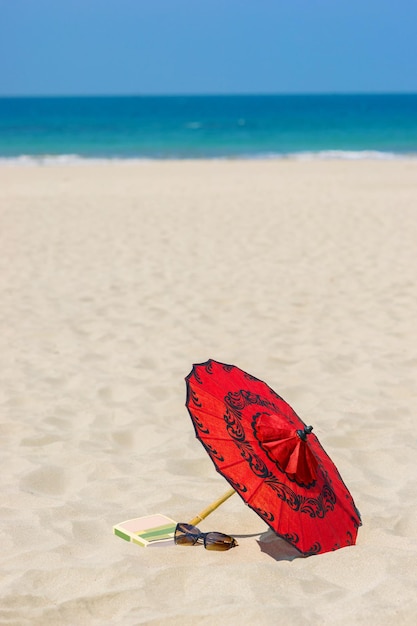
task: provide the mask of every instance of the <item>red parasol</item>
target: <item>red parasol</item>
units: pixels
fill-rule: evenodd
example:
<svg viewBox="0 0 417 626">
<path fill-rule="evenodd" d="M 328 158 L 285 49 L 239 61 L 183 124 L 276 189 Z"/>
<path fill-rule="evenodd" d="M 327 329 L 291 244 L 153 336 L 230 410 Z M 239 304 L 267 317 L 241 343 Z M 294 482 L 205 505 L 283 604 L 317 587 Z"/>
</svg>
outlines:
<svg viewBox="0 0 417 626">
<path fill-rule="evenodd" d="M 355 544 L 358 528 L 361 524 L 360 514 L 337 469 L 320 444 L 311 427 L 307 427 L 286 402 L 266 384 L 236 367 L 211 360 L 195 366 L 187 378 L 187 407 L 195 428 L 196 435 L 206 449 L 216 468 L 250 507 L 279 535 L 293 545 L 304 555 L 317 554 Z"/>
</svg>

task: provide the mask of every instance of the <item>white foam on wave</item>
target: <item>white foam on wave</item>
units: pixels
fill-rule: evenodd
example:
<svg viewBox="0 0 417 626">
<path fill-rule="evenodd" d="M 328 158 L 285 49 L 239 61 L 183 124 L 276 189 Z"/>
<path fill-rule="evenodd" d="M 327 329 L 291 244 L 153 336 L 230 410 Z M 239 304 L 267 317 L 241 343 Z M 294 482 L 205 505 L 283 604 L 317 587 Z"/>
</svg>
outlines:
<svg viewBox="0 0 417 626">
<path fill-rule="evenodd" d="M 234 155 L 222 155 L 212 156 L 208 155 L 196 156 L 173 155 L 161 157 L 144 156 L 126 157 L 88 157 L 75 154 L 47 155 L 23 155 L 12 157 L 0 156 L 0 165 L 37 167 L 35 166 L 69 166 L 86 165 L 143 163 L 161 160 L 245 160 L 260 160 L 264 159 L 309 161 L 314 160 L 346 160 L 350 161 L 363 160 L 383 160 L 416 159 L 417 153 L 398 153 L 367 150 L 359 151 L 329 150 L 311 151 L 281 153 L 271 152 L 254 154 L 250 153 Z"/>
<path fill-rule="evenodd" d="M 185 125 L 185 126 L 187 129 L 196 130 L 200 129 L 204 125 L 200 122 L 196 121 L 192 122 L 190 122 Z"/>
<path fill-rule="evenodd" d="M 337 150 L 322 150 L 324 151 L 312 152 L 302 152 L 289 155 L 299 160 L 309 160 L 313 159 L 330 160 L 385 160 L 411 158 L 415 158 L 417 154 L 410 154 L 389 152 L 366 150 L 353 151 Z"/>
<path fill-rule="evenodd" d="M 253 159 L 260 160 L 264 159 L 277 160 L 297 160 L 302 161 L 325 160 L 346 160 L 350 161 L 363 160 L 408 160 L 417 158 L 417 152 L 413 153 L 399 153 L 367 150 L 361 151 L 325 150 L 321 151 L 307 151 L 297 152 L 277 153 L 273 152 L 253 154 L 244 154 L 240 156 L 231 158 Z"/>
<path fill-rule="evenodd" d="M 12 166 L 16 165 L 33 167 L 34 166 L 61 166 L 92 165 L 113 163 L 118 164 L 137 162 L 145 162 L 153 160 L 145 157 L 120 158 L 122 157 L 87 157 L 74 154 L 63 154 L 61 155 L 23 155 L 12 157 L 0 157 L 0 165 L 8 165 Z"/>
</svg>

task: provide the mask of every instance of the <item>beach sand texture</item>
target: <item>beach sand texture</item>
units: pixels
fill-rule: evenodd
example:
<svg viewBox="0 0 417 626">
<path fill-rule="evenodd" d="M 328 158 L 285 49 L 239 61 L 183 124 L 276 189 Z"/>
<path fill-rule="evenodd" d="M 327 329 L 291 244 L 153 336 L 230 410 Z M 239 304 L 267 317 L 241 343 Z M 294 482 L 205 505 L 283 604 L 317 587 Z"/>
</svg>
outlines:
<svg viewBox="0 0 417 626">
<path fill-rule="evenodd" d="M 0 167 L 1 403 L 1 525 L 0 624 L 12 625 L 124 625 L 311 624 L 415 625 L 417 613 L 417 384 L 417 160 L 343 161 L 176 161 L 108 164 Z M 185 522 L 229 488 L 196 438 L 185 405 L 185 378 L 192 365 L 210 358 L 233 364 L 264 380 L 290 403 L 303 420 L 311 425 L 350 489 L 364 520 L 356 546 L 305 559 L 296 558 L 268 531 L 264 522 L 235 495 L 200 525 L 202 530 L 219 530 L 239 537 L 239 547 L 227 553 L 177 547 L 141 549 L 112 535 L 113 523 L 158 512 Z"/>
</svg>

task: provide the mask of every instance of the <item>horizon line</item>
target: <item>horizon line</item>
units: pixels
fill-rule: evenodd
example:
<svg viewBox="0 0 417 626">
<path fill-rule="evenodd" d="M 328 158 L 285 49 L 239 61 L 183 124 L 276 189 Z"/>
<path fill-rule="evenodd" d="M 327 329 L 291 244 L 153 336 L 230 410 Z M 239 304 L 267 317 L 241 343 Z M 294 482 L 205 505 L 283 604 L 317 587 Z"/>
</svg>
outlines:
<svg viewBox="0 0 417 626">
<path fill-rule="evenodd" d="M 210 92 L 193 93 L 191 92 L 171 93 L 146 93 L 134 92 L 130 93 L 126 92 L 114 93 L 71 93 L 13 94 L 0 94 L 0 99 L 61 98 L 169 98 L 179 98 L 183 97 L 187 98 L 210 97 L 296 97 L 345 96 L 394 96 L 417 95 L 417 91 L 384 91 L 349 91 L 297 92 Z"/>
</svg>

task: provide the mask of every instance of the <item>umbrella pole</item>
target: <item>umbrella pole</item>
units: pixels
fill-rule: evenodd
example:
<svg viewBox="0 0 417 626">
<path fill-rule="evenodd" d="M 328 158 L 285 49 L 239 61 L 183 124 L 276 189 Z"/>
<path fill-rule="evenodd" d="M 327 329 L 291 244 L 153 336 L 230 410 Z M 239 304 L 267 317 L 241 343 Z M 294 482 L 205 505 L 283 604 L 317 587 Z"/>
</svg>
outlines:
<svg viewBox="0 0 417 626">
<path fill-rule="evenodd" d="M 204 509 L 198 514 L 189 522 L 191 525 L 195 525 L 204 519 L 211 513 L 215 510 L 224 502 L 229 498 L 236 493 L 234 489 L 230 489 L 217 500 Z"/>
</svg>

